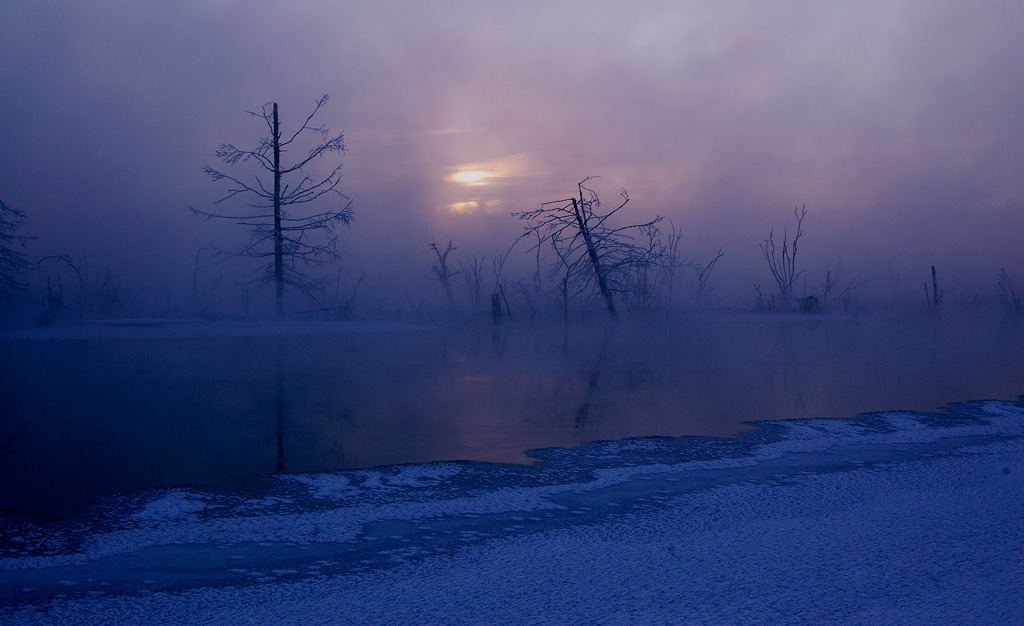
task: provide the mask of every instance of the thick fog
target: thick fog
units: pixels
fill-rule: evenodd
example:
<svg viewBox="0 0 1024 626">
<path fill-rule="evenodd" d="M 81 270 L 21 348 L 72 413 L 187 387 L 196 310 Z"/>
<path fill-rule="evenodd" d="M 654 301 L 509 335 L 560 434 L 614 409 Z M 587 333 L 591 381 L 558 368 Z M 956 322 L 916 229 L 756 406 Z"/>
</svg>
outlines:
<svg viewBox="0 0 1024 626">
<path fill-rule="evenodd" d="M 238 314 L 250 264 L 209 258 L 209 247 L 232 248 L 248 240 L 243 226 L 199 221 L 186 207 L 208 208 L 227 191 L 201 172 L 222 142 L 253 149 L 267 129 L 245 112 L 279 102 L 284 129 L 295 128 L 325 92 L 331 99 L 315 120 L 346 136 L 342 190 L 354 201 L 355 221 L 341 234 L 342 284 L 351 284 L 366 270 L 361 296 L 368 307 L 404 308 L 425 298 L 442 302 L 442 292 L 431 279 L 429 242 L 454 240 L 459 260 L 504 252 L 522 228 L 509 214 L 572 195 L 581 179 L 596 175 L 595 190 L 610 201 L 625 187 L 631 196 L 626 222 L 666 216 L 683 232 L 682 253 L 700 261 L 725 253 L 713 276 L 717 304 L 729 307 L 753 307 L 755 284 L 772 285 L 757 244 L 773 229 L 793 228 L 793 207 L 807 205 L 800 261 L 811 293 L 829 270 L 861 282 L 864 301 L 890 296 L 898 275 L 903 297 L 922 306 L 932 264 L 948 294 L 998 301 L 998 270 L 1024 283 L 1024 157 L 1023 4 L 1012 2 L 896 1 L 849 3 L 518 2 L 505 4 L 447 1 L 416 3 L 255 2 L 163 3 L 6 0 L 0 7 L 1 200 L 25 214 L 26 256 L 34 263 L 52 254 L 87 260 L 90 273 L 109 271 L 135 315 L 189 315 L 197 292 L 210 293 L 210 313 Z M 23 306 L 41 311 L 46 277 L 58 271 L 52 259 L 26 279 L 34 289 Z"/>
</svg>

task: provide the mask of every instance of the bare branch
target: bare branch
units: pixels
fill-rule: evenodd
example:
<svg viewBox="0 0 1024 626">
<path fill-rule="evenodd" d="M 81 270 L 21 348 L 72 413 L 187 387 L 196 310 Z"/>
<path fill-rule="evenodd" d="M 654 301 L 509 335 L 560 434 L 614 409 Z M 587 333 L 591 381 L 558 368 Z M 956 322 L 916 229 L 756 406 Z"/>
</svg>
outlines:
<svg viewBox="0 0 1024 626">
<path fill-rule="evenodd" d="M 780 293 L 780 299 L 784 302 L 791 301 L 793 288 L 796 281 L 805 272 L 796 270 L 796 259 L 798 242 L 802 234 L 802 223 L 807 211 L 805 207 L 795 208 L 794 213 L 797 223 L 797 230 L 791 242 L 788 238 L 788 232 L 784 229 L 781 251 L 777 249 L 774 237 L 774 228 L 770 231 L 769 236 L 759 246 L 772 274 Z"/>
<path fill-rule="evenodd" d="M 326 127 L 313 125 L 313 120 L 329 100 L 326 94 L 317 100 L 313 109 L 294 132 L 282 139 L 277 104 L 272 102 L 264 104 L 259 111 L 247 111 L 251 116 L 263 120 L 270 136 L 261 137 L 253 150 L 241 149 L 232 144 L 221 144 L 215 152 L 216 157 L 232 167 L 240 167 L 248 163 L 256 172 L 238 177 L 205 165 L 203 171 L 215 182 L 226 181 L 230 184 L 226 194 L 213 204 L 220 205 L 246 197 L 257 200 L 248 206 L 258 211 L 219 212 L 189 206 L 189 211 L 206 222 L 214 218 L 231 220 L 249 229 L 250 237 L 248 242 L 225 254 L 273 260 L 263 265 L 259 282 L 276 282 L 278 309 L 280 315 L 282 287 L 286 284 L 311 298 L 323 289 L 317 289 L 322 279 L 306 272 L 325 263 L 335 264 L 340 261 L 334 231 L 340 226 L 349 226 L 353 218 L 352 202 L 338 190 L 341 180 L 341 164 L 336 164 L 325 177 L 316 179 L 302 171 L 314 161 L 333 152 L 344 153 L 345 147 L 342 134 L 331 135 Z M 341 201 L 340 208 L 289 214 L 287 207 L 314 204 L 328 194 L 336 194 Z M 281 162 L 281 156 L 299 143 L 305 144 L 306 155 L 289 165 Z M 246 182 L 251 174 L 254 182 Z"/>
<path fill-rule="evenodd" d="M 621 203 L 610 211 L 600 212 L 600 200 L 596 192 L 586 184 L 596 177 L 590 176 L 578 183 L 578 197 L 544 202 L 538 209 L 514 213 L 515 217 L 525 222 L 524 232 L 517 238 L 516 243 L 528 238 L 532 240 L 526 251 L 537 253 L 550 245 L 559 261 L 548 269 L 547 275 L 556 282 L 566 311 L 570 295 L 596 290 L 614 318 L 617 314 L 613 293 L 627 294 L 643 292 L 648 294 L 640 298 L 643 306 L 649 305 L 663 287 L 665 275 L 661 270 L 668 248 L 662 240 L 658 224 L 662 218 L 658 217 L 648 222 L 611 227 L 609 221 L 627 205 L 630 199 L 626 190 L 621 190 Z"/>
</svg>

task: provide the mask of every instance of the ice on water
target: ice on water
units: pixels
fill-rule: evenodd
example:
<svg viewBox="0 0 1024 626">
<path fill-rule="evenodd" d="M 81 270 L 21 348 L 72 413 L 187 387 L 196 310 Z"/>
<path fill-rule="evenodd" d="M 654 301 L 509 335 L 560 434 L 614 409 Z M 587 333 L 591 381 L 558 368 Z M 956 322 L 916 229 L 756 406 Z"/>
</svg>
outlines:
<svg viewBox="0 0 1024 626">
<path fill-rule="evenodd" d="M 942 413 L 887 412 L 851 418 L 764 422 L 734 438 L 641 438 L 531 451 L 535 466 L 446 462 L 323 473 L 268 476 L 262 489 L 252 492 L 191 488 L 164 489 L 111 499 L 83 516 L 53 524 L 10 516 L 4 519 L 0 583 L 3 623 L 232 623 L 824 623 L 1010 623 L 1024 616 L 1018 585 L 1024 574 L 1024 458 L 1024 407 L 1019 403 L 989 401 L 957 404 Z"/>
</svg>

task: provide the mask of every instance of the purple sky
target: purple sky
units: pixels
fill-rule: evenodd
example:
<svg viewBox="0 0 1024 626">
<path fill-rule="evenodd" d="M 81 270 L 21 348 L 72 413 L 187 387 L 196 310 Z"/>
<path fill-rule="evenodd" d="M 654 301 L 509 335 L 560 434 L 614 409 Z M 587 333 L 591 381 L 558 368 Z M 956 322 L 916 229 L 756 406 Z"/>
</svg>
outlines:
<svg viewBox="0 0 1024 626">
<path fill-rule="evenodd" d="M 244 112 L 277 100 L 286 125 L 307 114 L 320 94 L 332 95 L 320 121 L 346 135 L 344 189 L 355 203 L 356 221 L 340 242 L 349 274 L 366 268 L 374 290 L 441 295 L 430 282 L 428 242 L 454 238 L 461 256 L 491 255 L 509 245 L 520 227 L 508 213 L 572 194 L 577 180 L 601 174 L 595 189 L 610 201 L 625 186 L 636 220 L 664 214 L 685 232 L 684 253 L 701 259 L 725 250 L 716 280 L 723 304 L 750 305 L 754 284 L 771 282 L 757 246 L 770 228 L 791 224 L 793 206 L 807 204 L 803 257 L 812 285 L 841 263 L 843 274 L 884 291 L 890 261 L 915 299 L 933 263 L 950 287 L 994 297 L 1000 266 L 1024 283 L 1024 3 L 1009 1 L 731 2 L 336 2 L 181 2 L 4 0 L 0 7 L 0 198 L 28 215 L 32 258 L 58 253 L 88 256 L 93 267 L 108 266 L 127 284 L 178 295 L 187 289 L 198 248 L 244 241 L 240 227 L 202 223 L 187 212 L 187 205 L 207 206 L 224 191 L 200 172 L 221 142 L 253 147 L 263 128 Z"/>
</svg>

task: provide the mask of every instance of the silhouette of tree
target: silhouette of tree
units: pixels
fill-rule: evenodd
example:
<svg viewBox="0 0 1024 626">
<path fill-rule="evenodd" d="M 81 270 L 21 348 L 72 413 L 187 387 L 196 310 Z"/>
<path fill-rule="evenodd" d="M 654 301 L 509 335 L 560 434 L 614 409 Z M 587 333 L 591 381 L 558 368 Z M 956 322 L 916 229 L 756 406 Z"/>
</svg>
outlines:
<svg viewBox="0 0 1024 626">
<path fill-rule="evenodd" d="M 574 295 L 596 288 L 606 305 L 610 316 L 614 318 L 618 316 L 613 293 L 628 291 L 635 269 L 656 263 L 663 250 L 657 225 L 663 218 L 657 217 L 649 222 L 618 227 L 612 227 L 608 221 L 630 201 L 626 190 L 621 191 L 622 201 L 614 210 L 602 211 L 598 193 L 584 185 L 594 177 L 588 177 L 578 184 L 578 196 L 544 203 L 538 209 L 512 214 L 527 223 L 524 233 L 516 241 L 535 236 L 535 242 L 530 250 L 549 243 L 554 248 L 558 262 L 552 269 L 552 275 L 558 278 L 567 301 L 569 285 L 574 285 Z"/>
<path fill-rule="evenodd" d="M 715 257 L 705 263 L 700 263 L 694 260 L 691 264 L 692 269 L 697 273 L 696 300 L 697 309 L 702 309 L 707 303 L 710 295 L 709 286 L 712 271 L 714 267 L 724 254 L 720 247 Z"/>
<path fill-rule="evenodd" d="M 31 237 L 16 234 L 24 224 L 27 219 L 23 212 L 12 208 L 0 199 L 0 302 L 9 303 L 13 301 L 19 293 L 27 291 L 28 285 L 19 279 L 22 272 L 33 266 L 20 251 L 15 249 L 15 245 L 24 248 Z"/>
<path fill-rule="evenodd" d="M 334 165 L 325 177 L 315 179 L 307 170 L 312 170 L 315 162 L 334 153 L 342 153 L 346 150 L 342 134 L 332 135 L 326 127 L 313 125 L 313 119 L 329 99 L 325 94 L 297 130 L 287 136 L 281 130 L 277 102 L 264 104 L 259 112 L 248 112 L 268 125 L 269 137 L 262 137 L 254 150 L 242 150 L 230 144 L 222 144 L 215 152 L 216 156 L 230 166 L 254 164 L 255 174 L 234 176 L 208 166 L 202 169 L 215 181 L 227 180 L 230 185 L 228 193 L 214 204 L 218 205 L 242 197 L 251 198 L 253 212 L 223 213 L 189 207 L 190 211 L 204 220 L 226 219 L 250 228 L 251 237 L 248 243 L 225 254 L 269 259 L 258 282 L 274 283 L 277 316 L 283 313 L 284 286 L 288 285 L 313 300 L 318 281 L 308 273 L 309 267 L 340 262 L 335 228 L 350 225 L 353 215 L 352 203 L 339 189 L 342 164 Z M 304 207 L 320 200 L 327 195 L 339 202 L 333 207 L 302 211 Z M 282 164 L 282 156 L 290 150 L 302 150 L 301 156 L 289 165 Z"/>
<path fill-rule="evenodd" d="M 445 251 L 442 253 L 434 242 L 428 246 L 436 253 L 438 261 L 432 264 L 431 269 L 435 278 L 442 286 L 449 305 L 450 314 L 454 315 L 455 307 L 454 295 L 452 289 L 451 279 L 455 276 L 461 274 L 461 270 L 452 271 L 452 269 L 448 262 L 448 255 L 457 249 L 453 245 L 453 241 L 450 240 Z"/>
<path fill-rule="evenodd" d="M 796 258 L 798 250 L 798 242 L 802 235 L 802 223 L 806 213 L 806 208 L 793 209 L 797 224 L 795 233 L 791 241 L 788 238 L 788 231 L 784 228 L 781 249 L 777 249 L 777 245 L 774 239 L 774 229 L 771 230 L 769 236 L 759 246 L 772 274 L 780 293 L 780 299 L 786 307 L 790 301 L 795 282 L 805 272 L 796 270 Z"/>
</svg>

